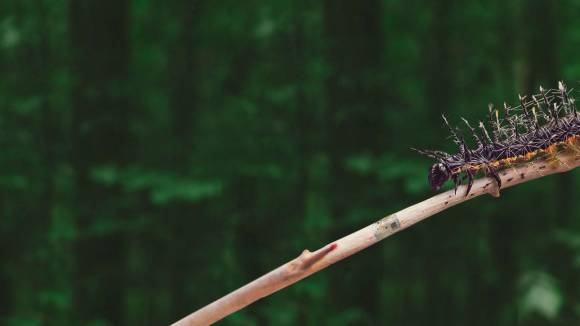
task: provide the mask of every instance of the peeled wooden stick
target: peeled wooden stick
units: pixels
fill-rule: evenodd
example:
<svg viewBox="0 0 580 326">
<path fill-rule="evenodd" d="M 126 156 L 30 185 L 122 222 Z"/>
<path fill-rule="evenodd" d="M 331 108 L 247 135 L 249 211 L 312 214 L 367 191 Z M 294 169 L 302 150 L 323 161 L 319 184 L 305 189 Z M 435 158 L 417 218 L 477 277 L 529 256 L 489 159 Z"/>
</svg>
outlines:
<svg viewBox="0 0 580 326">
<path fill-rule="evenodd" d="M 304 250 L 300 256 L 227 295 L 196 311 L 173 324 L 178 326 L 193 325 L 205 325 L 214 323 L 256 301 L 296 282 L 324 268 L 368 247 L 389 236 L 448 208 L 483 194 L 489 194 L 495 197 L 499 197 L 499 193 L 496 183 L 490 178 L 483 178 L 475 181 L 469 196 L 465 198 L 466 186 L 459 187 L 456 194 L 451 190 L 437 195 L 393 214 L 389 215 L 370 225 L 338 240 L 314 252 Z M 580 165 L 580 153 L 570 151 L 558 154 L 557 161 L 553 158 L 536 161 L 500 171 L 503 189 L 541 177 L 574 169 Z"/>
</svg>

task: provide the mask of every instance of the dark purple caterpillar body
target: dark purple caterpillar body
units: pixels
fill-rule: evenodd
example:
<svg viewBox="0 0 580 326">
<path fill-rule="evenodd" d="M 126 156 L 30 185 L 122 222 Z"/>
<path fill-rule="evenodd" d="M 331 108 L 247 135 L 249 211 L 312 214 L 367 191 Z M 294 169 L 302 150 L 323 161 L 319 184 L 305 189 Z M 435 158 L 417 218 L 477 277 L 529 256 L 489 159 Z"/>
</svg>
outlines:
<svg viewBox="0 0 580 326">
<path fill-rule="evenodd" d="M 459 149 L 458 154 L 450 154 L 441 151 L 427 150 L 416 150 L 420 153 L 438 160 L 429 170 L 428 180 L 432 189 L 437 190 L 448 180 L 452 180 L 455 186 L 455 192 L 465 177 L 468 183 L 466 197 L 470 191 L 476 174 L 481 171 L 487 176 L 493 177 L 497 183 L 499 190 L 502 183 L 497 171 L 512 165 L 533 160 L 538 157 L 555 154 L 559 149 L 570 149 L 578 151 L 580 138 L 580 115 L 577 111 L 573 99 L 563 83 L 559 82 L 558 89 L 545 90 L 540 86 L 540 93 L 529 97 L 525 96 L 519 96 L 519 106 L 511 107 L 504 103 L 505 119 L 500 119 L 499 111 L 489 104 L 489 125 L 492 131 L 490 136 L 484 123 L 480 121 L 478 125 L 479 133 L 472 127 L 466 119 L 462 119 L 474 138 L 477 147 L 470 150 L 459 128 L 452 128 L 444 115 L 444 121 Z"/>
</svg>

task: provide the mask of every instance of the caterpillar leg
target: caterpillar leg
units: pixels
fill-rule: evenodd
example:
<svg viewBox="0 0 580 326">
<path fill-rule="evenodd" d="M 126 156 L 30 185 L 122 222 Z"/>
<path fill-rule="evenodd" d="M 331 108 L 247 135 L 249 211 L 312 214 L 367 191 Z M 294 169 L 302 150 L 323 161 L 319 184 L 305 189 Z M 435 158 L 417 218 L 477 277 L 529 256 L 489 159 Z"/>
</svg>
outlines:
<svg viewBox="0 0 580 326">
<path fill-rule="evenodd" d="M 461 179 L 458 175 L 459 174 L 453 174 L 451 178 L 454 184 L 454 186 L 455 196 L 457 193 L 457 188 L 462 184 L 462 180 Z"/>
<path fill-rule="evenodd" d="M 494 168 L 490 166 L 488 166 L 487 169 L 488 175 L 491 175 L 494 179 L 496 181 L 498 188 L 498 192 L 501 188 L 502 184 L 501 179 Z"/>
<path fill-rule="evenodd" d="M 468 184 L 467 189 L 465 196 L 466 198 L 470 192 L 474 182 L 474 176 L 473 172 L 469 169 L 466 170 L 468 180 Z"/>
</svg>

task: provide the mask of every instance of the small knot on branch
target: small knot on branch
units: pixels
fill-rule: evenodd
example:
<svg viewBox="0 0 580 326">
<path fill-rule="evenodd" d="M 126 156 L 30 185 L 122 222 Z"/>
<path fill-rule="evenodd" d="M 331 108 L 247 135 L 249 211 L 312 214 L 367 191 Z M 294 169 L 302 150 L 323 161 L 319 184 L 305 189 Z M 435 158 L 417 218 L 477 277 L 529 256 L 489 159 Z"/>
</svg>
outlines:
<svg viewBox="0 0 580 326">
<path fill-rule="evenodd" d="M 298 259 L 301 264 L 300 268 L 303 270 L 307 269 L 317 262 L 323 258 L 329 253 L 337 248 L 337 244 L 335 243 L 330 245 L 313 253 L 305 249 Z"/>
</svg>

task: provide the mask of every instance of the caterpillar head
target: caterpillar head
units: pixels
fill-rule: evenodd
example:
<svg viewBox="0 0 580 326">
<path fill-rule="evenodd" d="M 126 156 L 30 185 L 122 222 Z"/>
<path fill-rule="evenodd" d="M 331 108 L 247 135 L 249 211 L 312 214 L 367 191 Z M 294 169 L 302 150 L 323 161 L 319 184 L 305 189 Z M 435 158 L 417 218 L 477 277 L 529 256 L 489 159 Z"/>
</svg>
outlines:
<svg viewBox="0 0 580 326">
<path fill-rule="evenodd" d="M 429 183 L 432 189 L 436 191 L 440 189 L 445 182 L 451 178 L 451 174 L 448 168 L 444 164 L 440 163 L 435 163 L 430 169 L 428 177 Z"/>
</svg>

